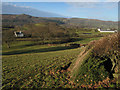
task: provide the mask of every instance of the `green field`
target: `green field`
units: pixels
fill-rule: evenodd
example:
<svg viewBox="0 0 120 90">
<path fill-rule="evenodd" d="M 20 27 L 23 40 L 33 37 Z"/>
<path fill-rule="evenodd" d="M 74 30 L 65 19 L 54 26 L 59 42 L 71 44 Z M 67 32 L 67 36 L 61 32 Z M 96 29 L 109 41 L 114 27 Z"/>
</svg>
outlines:
<svg viewBox="0 0 120 90">
<path fill-rule="evenodd" d="M 68 49 L 62 46 L 48 46 L 44 45 L 30 46 L 24 47 L 22 46 L 26 44 L 24 43 L 16 43 L 16 45 L 9 49 L 3 47 L 3 54 L 9 54 L 7 55 L 3 55 L 2 60 L 3 69 L 3 73 L 2 78 L 3 76 L 3 88 L 12 87 L 22 87 L 20 88 L 29 87 L 43 88 L 48 87 L 58 87 L 62 86 L 63 87 L 67 87 L 69 81 L 69 77 L 67 73 L 65 72 L 61 72 L 61 68 L 65 66 L 74 60 L 80 52 L 81 50 L 80 48 L 72 49 Z M 40 49 L 40 51 L 36 52 L 33 51 L 38 51 L 36 50 Z M 26 43 L 27 44 L 31 42 Z M 19 47 L 16 47 L 17 46 Z M 28 53 L 25 53 L 26 52 Z"/>
<path fill-rule="evenodd" d="M 105 85 L 99 84 L 108 77 L 110 76 L 113 71 L 117 71 L 117 59 L 120 59 L 116 53 L 108 55 L 103 51 L 110 53 L 108 50 L 112 50 L 113 46 L 112 42 L 105 43 L 108 41 L 112 41 L 116 43 L 118 38 L 116 40 L 116 35 L 111 38 L 105 39 L 104 37 L 108 35 L 112 36 L 113 33 L 102 33 L 98 32 L 98 27 L 101 28 L 106 29 L 108 28 L 112 30 L 117 29 L 118 23 L 116 22 L 109 22 L 105 21 L 88 19 L 76 18 L 61 18 L 35 17 L 28 15 L 24 14 L 18 15 L 6 14 L 2 16 L 2 89 L 4 90 L 12 88 L 13 89 L 22 88 L 20 89 L 29 88 L 57 88 L 94 88 L 94 84 L 98 83 L 97 88 L 102 87 L 108 86 L 110 87 L 114 87 L 114 84 L 108 85 L 110 84 Z M 115 72 L 113 76 L 120 78 Z M 112 62 L 104 63 L 108 61 L 113 61 L 111 65 Z M 96 55 L 96 52 L 101 54 Z M 18 36 L 22 34 L 24 36 Z M 101 55 L 105 53 L 105 56 Z M 107 84 L 104 81 L 103 84 Z M 98 40 L 102 38 L 102 40 Z M 117 44 L 113 45 L 116 46 Z M 108 46 L 111 45 L 111 47 Z M 111 68 L 112 65 L 112 70 Z M 116 81 L 115 82 L 116 85 Z"/>
<path fill-rule="evenodd" d="M 65 88 L 69 88 L 76 87 L 75 83 L 73 83 L 70 79 L 70 75 L 68 70 L 67 72 L 67 70 L 69 66 L 77 57 L 84 47 L 75 48 L 71 47 L 65 46 L 66 43 L 60 44 L 56 44 L 52 46 L 48 46 L 47 44 L 43 45 L 41 45 L 33 44 L 37 42 L 31 41 L 16 41 L 11 43 L 11 48 L 7 48 L 7 44 L 3 44 L 3 48 L 2 55 L 3 53 L 2 60 L 2 70 L 3 68 L 2 82 L 3 88 L 15 87 L 18 88 L 56 88 L 61 87 Z M 66 44 L 73 43 L 84 44 L 90 42 L 90 41 L 100 39 L 100 37 L 92 37 L 90 38 L 86 36 L 86 38 L 74 42 L 70 42 Z"/>
</svg>

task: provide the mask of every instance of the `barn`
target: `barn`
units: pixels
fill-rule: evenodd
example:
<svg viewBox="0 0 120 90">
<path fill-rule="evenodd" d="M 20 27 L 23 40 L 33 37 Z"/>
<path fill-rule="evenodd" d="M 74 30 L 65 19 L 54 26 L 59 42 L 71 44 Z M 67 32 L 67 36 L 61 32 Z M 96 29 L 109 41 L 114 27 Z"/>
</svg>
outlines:
<svg viewBox="0 0 120 90">
<path fill-rule="evenodd" d="M 101 32 L 109 32 L 114 33 L 118 31 L 116 30 L 109 30 L 111 29 L 105 30 L 101 30 L 99 27 L 98 31 Z"/>
<path fill-rule="evenodd" d="M 13 33 L 16 35 L 14 36 L 19 37 L 24 37 L 24 36 L 23 32 L 19 31 Z"/>
</svg>

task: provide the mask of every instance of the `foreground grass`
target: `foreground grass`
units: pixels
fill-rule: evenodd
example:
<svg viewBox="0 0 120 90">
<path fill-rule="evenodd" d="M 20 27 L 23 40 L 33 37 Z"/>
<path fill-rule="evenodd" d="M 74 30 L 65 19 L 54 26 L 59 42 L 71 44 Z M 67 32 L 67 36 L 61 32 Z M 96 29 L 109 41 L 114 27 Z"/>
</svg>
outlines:
<svg viewBox="0 0 120 90">
<path fill-rule="evenodd" d="M 11 48 L 7 48 L 6 45 L 3 45 L 3 53 L 2 62 L 3 68 L 2 66 L 3 71 L 2 76 L 2 81 L 3 89 L 7 88 L 11 88 L 15 87 L 20 88 L 59 88 L 57 87 L 69 88 L 76 87 L 76 85 L 70 80 L 69 71 L 67 71 L 67 69 L 71 63 L 71 62 L 75 61 L 75 60 L 80 52 L 82 51 L 82 48 L 76 48 L 66 47 L 65 44 L 57 44 L 52 46 L 44 45 L 34 45 L 32 41 L 20 41 L 18 42 L 14 42 L 11 44 Z M 90 41 L 99 39 L 101 37 L 88 38 L 89 37 L 82 39 L 83 40 L 72 42 L 75 43 L 82 44 L 90 42 Z M 84 68 L 83 69 L 84 71 Z"/>
<path fill-rule="evenodd" d="M 68 72 L 63 72 L 62 73 L 61 68 L 67 65 L 75 59 L 76 59 L 77 55 L 80 53 L 81 49 L 79 48 L 76 49 L 64 50 L 61 51 L 49 52 L 27 54 L 11 55 L 10 56 L 6 55 L 3 56 L 2 65 L 3 63 L 3 76 L 2 74 L 3 82 L 3 88 L 15 87 L 20 88 L 24 88 L 28 87 L 30 88 L 34 87 L 38 88 L 53 87 L 69 87 L 68 81 L 69 82 L 69 77 L 67 73 Z"/>
<path fill-rule="evenodd" d="M 80 54 L 78 58 L 73 64 L 71 72 L 72 80 L 76 83 L 78 87 L 99 88 L 118 88 L 120 87 L 119 78 L 119 66 L 118 68 L 120 61 L 120 57 L 119 46 L 118 41 L 119 43 L 119 34 L 115 34 L 104 37 L 101 39 L 97 41 L 89 43 L 89 44 Z"/>
</svg>

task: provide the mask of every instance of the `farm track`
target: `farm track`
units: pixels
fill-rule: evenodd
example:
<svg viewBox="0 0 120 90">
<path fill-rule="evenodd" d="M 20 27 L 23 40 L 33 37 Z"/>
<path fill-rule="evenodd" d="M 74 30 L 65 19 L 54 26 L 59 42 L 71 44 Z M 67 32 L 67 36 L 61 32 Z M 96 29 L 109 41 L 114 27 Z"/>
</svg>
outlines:
<svg viewBox="0 0 120 90">
<path fill-rule="evenodd" d="M 91 50 L 91 49 L 86 52 L 85 47 L 84 49 L 80 54 L 79 56 L 78 54 L 78 59 L 76 61 L 74 66 L 71 71 L 71 74 L 75 69 L 77 72 L 78 66 L 80 66 L 86 57 L 86 55 L 88 55 Z"/>
</svg>

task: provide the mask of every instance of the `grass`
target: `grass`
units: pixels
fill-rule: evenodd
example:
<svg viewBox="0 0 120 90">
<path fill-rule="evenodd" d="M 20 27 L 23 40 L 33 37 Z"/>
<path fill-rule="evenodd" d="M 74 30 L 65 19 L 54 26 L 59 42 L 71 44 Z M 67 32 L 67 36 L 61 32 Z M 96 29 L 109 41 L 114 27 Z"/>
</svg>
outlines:
<svg viewBox="0 0 120 90">
<path fill-rule="evenodd" d="M 40 41 L 39 42 L 31 41 L 17 41 L 13 42 L 10 44 L 11 48 L 7 48 L 7 46 L 4 42 L 2 49 L 3 47 L 3 55 L 10 55 L 17 54 L 32 53 L 36 53 L 43 52 L 54 51 L 61 50 L 70 49 L 70 47 L 64 47 L 66 43 L 67 44 L 75 43 L 80 44 L 85 44 L 90 42 L 91 41 L 100 39 L 102 37 L 90 37 L 89 39 L 89 36 L 83 36 L 85 37 L 82 36 L 78 38 L 77 37 L 75 41 L 61 44 L 56 44 L 55 46 L 51 46 L 53 47 L 46 45 L 48 44 L 44 45 L 39 45 Z"/>
<path fill-rule="evenodd" d="M 77 77 L 75 78 L 75 82 L 79 84 L 81 87 L 82 84 L 87 85 L 94 85 L 94 84 L 99 82 L 100 81 L 104 80 L 108 75 L 110 73 L 106 72 L 106 71 L 104 67 L 104 64 L 102 64 L 106 61 L 101 61 L 101 62 L 94 58 L 90 58 L 89 56 L 89 58 L 85 60 L 81 66 L 80 66 L 78 71 L 75 73 L 74 73 L 73 77 Z"/>
<path fill-rule="evenodd" d="M 113 87 L 113 83 L 114 85 L 115 83 L 114 88 L 118 87 L 119 83 L 119 76 L 118 63 L 115 62 L 119 62 L 120 58 L 118 43 L 119 41 L 118 34 L 114 34 L 103 38 L 98 41 L 97 41 L 93 44 L 94 43 L 89 44 L 85 49 L 86 52 L 81 52 L 77 60 L 75 61 L 74 62 L 71 68 L 73 68 L 71 75 L 72 77 L 71 79 L 76 83 L 78 87 L 102 87 L 100 88 L 107 87 Z M 89 47 L 93 47 L 91 52 L 84 56 L 85 53 L 89 51 L 87 50 L 91 50 L 91 48 Z M 113 79 L 115 81 L 110 81 Z"/>
<path fill-rule="evenodd" d="M 51 52 L 32 53 L 22 54 L 14 55 L 16 54 L 7 55 L 3 55 L 2 61 L 3 67 L 3 76 L 2 74 L 3 82 L 3 88 L 15 87 L 19 88 L 34 87 L 38 88 L 47 87 L 58 87 L 69 84 L 67 83 L 70 81 L 68 80 L 67 79 L 68 74 L 65 72 L 61 72 L 61 67 L 63 67 L 74 60 L 80 52 L 80 48 L 75 48 L 77 49 L 71 49 Z M 35 46 L 36 48 L 40 47 L 45 49 L 46 46 Z M 30 49 L 35 49 L 33 45 Z M 23 50 L 26 48 L 22 48 Z M 9 49 L 8 51 L 11 52 Z M 7 50 L 5 50 L 6 51 L 7 53 Z M 26 49 L 28 49 L 27 47 Z M 16 53 L 16 50 L 15 51 Z"/>
<path fill-rule="evenodd" d="M 29 42 L 25 41 L 21 41 L 16 43 L 11 44 L 11 48 L 6 48 L 6 46 L 3 47 L 3 50 L 2 55 L 13 55 L 20 54 L 35 53 L 48 52 L 57 51 L 71 49 L 75 48 L 74 47 L 70 47 L 63 45 L 58 45 L 60 44 L 51 46 L 45 45 L 31 45 L 32 42 L 27 41 Z"/>
<path fill-rule="evenodd" d="M 29 41 L 16 41 L 11 44 L 11 48 L 7 48 L 7 45 L 5 44 L 4 43 L 2 49 L 3 47 L 2 65 L 3 65 L 2 68 L 3 73 L 2 74 L 2 81 L 3 89 L 16 87 L 17 88 L 70 88 L 77 87 L 78 82 L 73 83 L 70 78 L 70 72 L 66 70 L 70 64 L 70 63 L 75 61 L 79 54 L 82 50 L 82 48 L 73 48 L 65 46 L 66 43 L 53 45 L 54 46 L 43 45 L 33 44 L 37 42 Z M 77 41 L 71 42 L 69 43 L 75 43 L 84 44 L 90 42 L 90 41 L 99 39 L 101 37 L 93 37 L 89 38 L 90 36 L 88 35 L 84 37 L 83 37 Z M 82 68 L 79 70 L 87 72 L 87 69 L 83 67 L 87 65 L 85 64 L 83 64 Z M 94 63 L 88 63 L 86 64 L 93 65 L 93 69 L 95 67 Z"/>
<path fill-rule="evenodd" d="M 90 41 L 97 40 L 98 40 L 102 37 L 98 37 L 94 38 L 88 38 L 78 41 L 77 41 L 73 43 L 82 44 L 86 44 L 90 42 Z"/>
<path fill-rule="evenodd" d="M 42 23 L 38 23 L 34 25 L 39 26 L 45 27 L 44 26 L 46 25 Z"/>
</svg>

